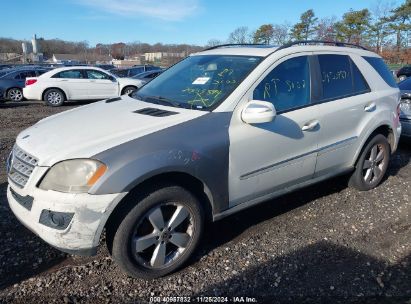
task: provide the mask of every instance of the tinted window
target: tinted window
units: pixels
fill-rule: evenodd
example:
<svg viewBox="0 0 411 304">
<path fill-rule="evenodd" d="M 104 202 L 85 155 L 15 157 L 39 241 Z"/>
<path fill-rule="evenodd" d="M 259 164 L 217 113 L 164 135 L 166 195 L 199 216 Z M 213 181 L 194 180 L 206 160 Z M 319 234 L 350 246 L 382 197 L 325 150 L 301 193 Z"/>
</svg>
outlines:
<svg viewBox="0 0 411 304">
<path fill-rule="evenodd" d="M 122 70 L 116 70 L 112 71 L 114 74 L 120 77 L 126 77 L 128 76 L 128 72 L 129 70 L 124 69 Z"/>
<path fill-rule="evenodd" d="M 398 86 L 401 90 L 411 90 L 411 78 L 409 78 L 399 83 Z"/>
<path fill-rule="evenodd" d="M 84 78 L 83 75 L 82 71 L 78 70 L 66 70 L 68 71 L 63 71 L 56 74 L 51 78 L 63 78 L 76 79 L 80 79 Z"/>
<path fill-rule="evenodd" d="M 144 72 L 144 67 L 140 67 L 142 68 L 133 68 L 129 70 L 129 75 L 127 76 L 131 76 L 130 77 L 141 73 Z"/>
<path fill-rule="evenodd" d="M 109 76 L 106 74 L 96 70 L 87 70 L 86 72 L 88 80 L 89 79 L 109 79 Z"/>
<path fill-rule="evenodd" d="M 253 99 L 267 101 L 273 103 L 277 112 L 282 112 L 301 107 L 310 103 L 310 73 L 308 57 L 306 56 L 301 56 L 284 61 L 272 70 L 256 88 L 253 93 Z"/>
<path fill-rule="evenodd" d="M 36 75 L 35 71 L 25 71 L 18 73 L 15 77 L 15 79 L 19 79 L 23 80 L 27 78 L 28 77 L 36 77 Z"/>
<path fill-rule="evenodd" d="M 319 62 L 322 81 L 322 87 L 323 93 L 322 100 L 331 100 L 365 93 L 370 91 L 369 87 L 360 71 L 352 61 L 349 56 L 343 55 L 318 55 Z"/>
<path fill-rule="evenodd" d="M 382 59 L 383 58 L 375 57 L 371 57 L 363 56 L 364 59 L 373 67 L 389 86 L 396 88 L 398 87 L 396 82 L 392 74 Z"/>
</svg>

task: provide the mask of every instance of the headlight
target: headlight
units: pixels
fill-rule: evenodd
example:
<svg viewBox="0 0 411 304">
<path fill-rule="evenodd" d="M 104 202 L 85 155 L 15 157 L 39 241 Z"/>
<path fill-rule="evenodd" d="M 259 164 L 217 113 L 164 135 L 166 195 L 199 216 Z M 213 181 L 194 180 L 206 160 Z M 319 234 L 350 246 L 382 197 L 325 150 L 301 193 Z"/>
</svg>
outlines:
<svg viewBox="0 0 411 304">
<path fill-rule="evenodd" d="M 400 112 L 401 110 L 400 116 L 411 116 L 411 100 L 409 99 L 402 99 L 400 103 Z"/>
<path fill-rule="evenodd" d="M 107 167 L 102 163 L 96 160 L 84 159 L 75 159 L 60 162 L 51 167 L 51 168 L 43 179 L 39 187 L 44 190 L 52 190 L 69 193 L 84 193 L 88 191 L 106 171 Z"/>
</svg>

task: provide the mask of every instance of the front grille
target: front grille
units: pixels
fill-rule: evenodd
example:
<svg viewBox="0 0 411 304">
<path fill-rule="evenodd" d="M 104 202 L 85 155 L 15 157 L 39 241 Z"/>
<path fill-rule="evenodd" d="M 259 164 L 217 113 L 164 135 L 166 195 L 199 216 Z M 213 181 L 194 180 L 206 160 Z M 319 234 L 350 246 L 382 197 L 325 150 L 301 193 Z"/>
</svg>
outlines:
<svg viewBox="0 0 411 304">
<path fill-rule="evenodd" d="M 10 156 L 9 166 L 8 164 L 9 170 L 8 175 L 11 180 L 18 186 L 22 188 L 25 186 L 29 178 L 38 162 L 36 158 L 24 151 L 16 145 L 15 145 Z"/>
</svg>

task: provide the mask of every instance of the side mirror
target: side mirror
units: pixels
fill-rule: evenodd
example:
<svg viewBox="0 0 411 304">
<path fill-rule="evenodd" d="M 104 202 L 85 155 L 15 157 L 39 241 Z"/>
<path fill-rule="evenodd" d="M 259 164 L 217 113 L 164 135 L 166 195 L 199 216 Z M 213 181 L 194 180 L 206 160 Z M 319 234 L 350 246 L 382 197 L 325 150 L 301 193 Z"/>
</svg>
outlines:
<svg viewBox="0 0 411 304">
<path fill-rule="evenodd" d="M 246 123 L 251 124 L 265 123 L 273 121 L 276 115 L 276 111 L 273 104 L 269 102 L 254 100 L 248 102 L 242 111 L 241 116 L 242 120 Z"/>
</svg>

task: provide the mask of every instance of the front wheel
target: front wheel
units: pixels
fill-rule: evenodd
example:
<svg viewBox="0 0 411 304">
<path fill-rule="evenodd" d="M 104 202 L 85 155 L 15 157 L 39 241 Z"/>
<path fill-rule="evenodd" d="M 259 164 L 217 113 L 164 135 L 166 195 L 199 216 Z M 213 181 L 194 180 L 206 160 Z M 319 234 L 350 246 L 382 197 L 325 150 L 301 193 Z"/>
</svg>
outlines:
<svg viewBox="0 0 411 304">
<path fill-rule="evenodd" d="M 140 198 L 130 196 L 127 203 L 134 206 L 123 219 L 114 234 L 112 245 L 112 254 L 114 259 L 123 270 L 133 277 L 151 279 L 164 276 L 176 270 L 184 264 L 191 256 L 199 243 L 203 229 L 204 221 L 203 211 L 199 202 L 190 192 L 179 186 L 172 185 L 159 188 Z"/>
<path fill-rule="evenodd" d="M 44 101 L 45 101 L 47 105 L 55 107 L 62 106 L 64 103 L 65 97 L 62 91 L 58 89 L 48 89 L 44 94 Z"/>
<path fill-rule="evenodd" d="M 128 86 L 124 88 L 122 92 L 122 95 L 129 95 L 135 91 L 136 91 L 137 88 L 133 86 Z"/>
<path fill-rule="evenodd" d="M 357 163 L 356 168 L 349 181 L 350 186 L 361 191 L 366 191 L 375 188 L 382 180 L 386 172 L 390 157 L 390 146 L 385 136 L 378 134 L 370 140 L 363 150 Z"/>
</svg>

